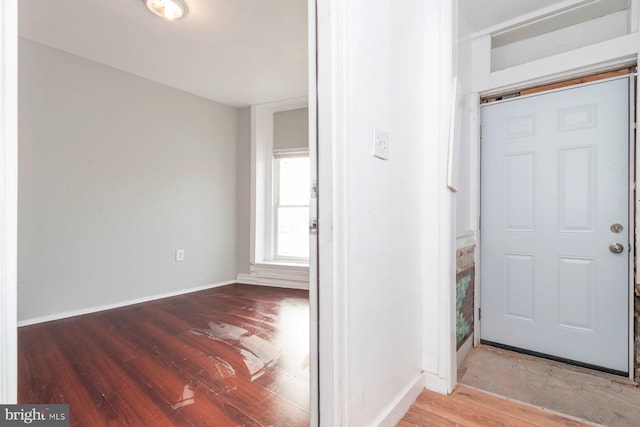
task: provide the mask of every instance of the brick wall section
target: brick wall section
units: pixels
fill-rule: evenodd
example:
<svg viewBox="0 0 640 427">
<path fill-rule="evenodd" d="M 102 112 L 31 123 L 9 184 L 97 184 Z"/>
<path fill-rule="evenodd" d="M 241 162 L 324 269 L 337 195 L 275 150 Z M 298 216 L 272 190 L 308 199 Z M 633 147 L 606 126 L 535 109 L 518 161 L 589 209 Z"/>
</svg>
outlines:
<svg viewBox="0 0 640 427">
<path fill-rule="evenodd" d="M 457 348 L 461 347 L 467 339 L 473 335 L 474 327 L 474 278 L 475 274 L 474 247 L 470 247 L 456 251 L 456 325 L 457 331 L 456 335 L 457 343 Z"/>
</svg>

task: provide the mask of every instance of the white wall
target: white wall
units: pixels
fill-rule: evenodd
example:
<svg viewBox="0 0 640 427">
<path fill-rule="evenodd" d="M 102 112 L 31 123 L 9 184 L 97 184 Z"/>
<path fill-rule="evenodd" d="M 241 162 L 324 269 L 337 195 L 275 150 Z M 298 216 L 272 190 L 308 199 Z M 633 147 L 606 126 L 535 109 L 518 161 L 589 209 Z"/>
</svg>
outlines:
<svg viewBox="0 0 640 427">
<path fill-rule="evenodd" d="M 344 395 L 344 407 L 334 409 L 341 425 L 363 426 L 374 425 L 394 425 L 396 410 L 406 403 L 403 399 L 423 387 L 423 338 L 425 333 L 438 337 L 438 323 L 424 326 L 423 291 L 438 295 L 437 262 L 427 263 L 425 245 L 429 245 L 432 253 L 438 249 L 439 124 L 438 99 L 430 100 L 425 93 L 425 83 L 429 76 L 425 62 L 425 19 L 431 10 L 424 1 L 360 0 L 343 3 L 331 11 L 338 29 L 344 23 L 343 32 L 334 33 L 334 40 L 339 40 L 334 57 L 337 78 L 332 96 L 324 84 L 325 75 L 323 68 L 320 97 L 320 144 L 325 140 L 326 123 L 323 107 L 328 107 L 329 95 L 339 108 L 331 110 L 336 129 L 333 142 L 334 170 L 332 191 L 336 212 L 331 225 L 320 217 L 321 241 L 330 231 L 322 227 L 332 227 L 337 258 L 333 261 L 337 274 L 330 280 L 323 276 L 322 264 L 330 262 L 321 258 L 320 285 L 321 311 L 328 312 L 323 305 L 323 287 L 332 281 L 337 298 L 338 343 L 345 349 L 338 349 L 344 368 L 338 367 L 337 386 Z M 373 158 L 373 126 L 389 131 L 390 138 L 389 161 Z M 427 125 L 427 102 L 431 103 L 437 117 Z M 327 194 L 321 174 L 320 190 L 322 207 Z M 428 66 L 438 69 L 440 59 L 432 57 Z M 328 63 L 322 55 L 319 61 L 321 67 Z M 326 146 L 320 146 L 322 160 Z M 427 202 L 425 194 L 435 196 Z"/>
<path fill-rule="evenodd" d="M 446 181 L 447 150 L 453 62 L 452 5 L 448 0 L 410 0 L 398 3 L 391 0 L 347 1 L 319 1 L 318 38 L 319 165 L 320 216 L 319 220 L 320 378 L 322 425 L 395 426 L 424 386 L 444 393 L 451 391 L 455 375 L 455 330 L 453 200 Z M 389 132 L 389 161 L 381 160 L 372 156 L 375 126 Z"/>
<path fill-rule="evenodd" d="M 308 108 L 302 108 L 293 110 L 278 112 L 273 115 L 274 119 L 274 139 L 273 146 L 274 150 L 309 148 L 308 123 Z"/>
<path fill-rule="evenodd" d="M 237 135 L 237 211 L 237 259 L 236 261 L 237 269 L 238 274 L 249 274 L 250 270 L 250 225 L 251 195 L 251 108 L 247 107 L 238 110 Z"/>
<path fill-rule="evenodd" d="M 471 126 L 477 126 L 477 121 L 473 119 L 476 109 L 464 105 L 458 107 L 457 114 L 461 117 L 459 158 L 457 158 L 459 175 L 459 184 L 458 191 L 455 196 L 456 202 L 456 234 L 460 236 L 476 230 L 474 217 L 477 213 L 473 207 L 474 193 L 477 187 L 475 174 L 477 169 L 473 163 L 475 159 L 470 156 L 478 142 L 472 139 L 475 130 Z M 471 43 L 469 39 L 470 32 L 462 14 L 458 14 L 458 38 L 460 42 L 458 47 L 457 58 L 458 68 L 453 72 L 457 74 L 461 92 L 461 98 L 466 100 L 471 92 L 472 82 L 472 62 Z"/>
<path fill-rule="evenodd" d="M 19 40 L 19 200 L 18 305 L 19 319 L 25 320 L 99 306 L 233 280 L 236 273 L 236 110 L 90 61 L 25 40 Z M 174 261 L 176 247 L 185 249 L 185 262 Z"/>
</svg>

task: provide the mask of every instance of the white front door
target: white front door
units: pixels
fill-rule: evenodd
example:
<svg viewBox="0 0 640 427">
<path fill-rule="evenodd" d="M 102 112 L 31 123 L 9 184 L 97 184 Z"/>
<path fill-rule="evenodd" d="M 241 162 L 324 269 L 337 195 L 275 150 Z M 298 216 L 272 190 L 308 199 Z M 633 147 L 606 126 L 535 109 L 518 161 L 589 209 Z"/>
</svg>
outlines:
<svg viewBox="0 0 640 427">
<path fill-rule="evenodd" d="M 621 372 L 628 372 L 629 204 L 629 78 L 622 78 L 482 106 L 481 190 L 481 338 L 486 341 Z"/>
</svg>

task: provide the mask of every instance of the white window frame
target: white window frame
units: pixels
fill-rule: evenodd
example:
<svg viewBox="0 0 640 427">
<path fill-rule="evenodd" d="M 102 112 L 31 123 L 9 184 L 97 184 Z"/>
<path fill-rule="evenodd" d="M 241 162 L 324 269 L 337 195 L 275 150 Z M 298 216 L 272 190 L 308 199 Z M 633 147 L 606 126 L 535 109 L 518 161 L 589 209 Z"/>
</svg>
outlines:
<svg viewBox="0 0 640 427">
<path fill-rule="evenodd" d="M 272 260 L 272 234 L 271 230 L 272 218 L 273 190 L 272 192 L 274 137 L 274 114 L 280 112 L 308 108 L 308 97 L 303 97 L 265 104 L 251 106 L 251 176 L 250 251 L 250 269 L 253 277 L 263 266 L 270 268 L 277 264 L 288 265 L 292 264 L 294 269 L 308 269 L 308 264 Z M 308 271 L 304 280 L 308 289 Z M 300 282 L 296 272 L 295 283 Z"/>
<path fill-rule="evenodd" d="M 270 252 L 271 242 L 271 234 L 270 229 L 272 212 L 270 208 L 273 195 L 271 182 L 273 175 L 274 117 L 275 113 L 309 107 L 308 98 L 302 97 L 288 100 L 251 106 L 251 162 L 250 213 L 250 233 L 249 274 L 238 274 L 237 279 L 239 283 L 300 289 L 309 289 L 309 276 L 310 268 L 309 264 L 280 261 L 272 261 Z"/>
<path fill-rule="evenodd" d="M 309 257 L 278 256 L 278 213 L 280 206 L 279 200 L 280 200 L 279 194 L 280 172 L 279 164 L 277 160 L 283 158 L 295 158 L 304 157 L 309 158 L 309 149 L 273 149 L 273 177 L 272 181 L 273 191 L 273 202 L 271 208 L 272 215 L 271 228 L 271 245 L 270 252 L 272 261 L 281 261 L 305 264 L 308 265 L 309 261 Z M 286 207 L 303 207 L 310 208 L 310 199 L 306 205 L 286 205 Z"/>
</svg>

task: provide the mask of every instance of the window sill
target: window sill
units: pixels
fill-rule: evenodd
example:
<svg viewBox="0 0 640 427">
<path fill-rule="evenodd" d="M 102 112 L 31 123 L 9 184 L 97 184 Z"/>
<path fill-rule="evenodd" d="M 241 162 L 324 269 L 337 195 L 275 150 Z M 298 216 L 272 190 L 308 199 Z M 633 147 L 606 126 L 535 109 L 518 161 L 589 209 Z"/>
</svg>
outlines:
<svg viewBox="0 0 640 427">
<path fill-rule="evenodd" d="M 253 264 L 258 267 L 260 266 L 271 267 L 288 267 L 286 268 L 295 267 L 304 268 L 309 269 L 309 261 L 303 261 L 281 260 L 272 260 L 270 261 L 263 261 Z"/>
</svg>

